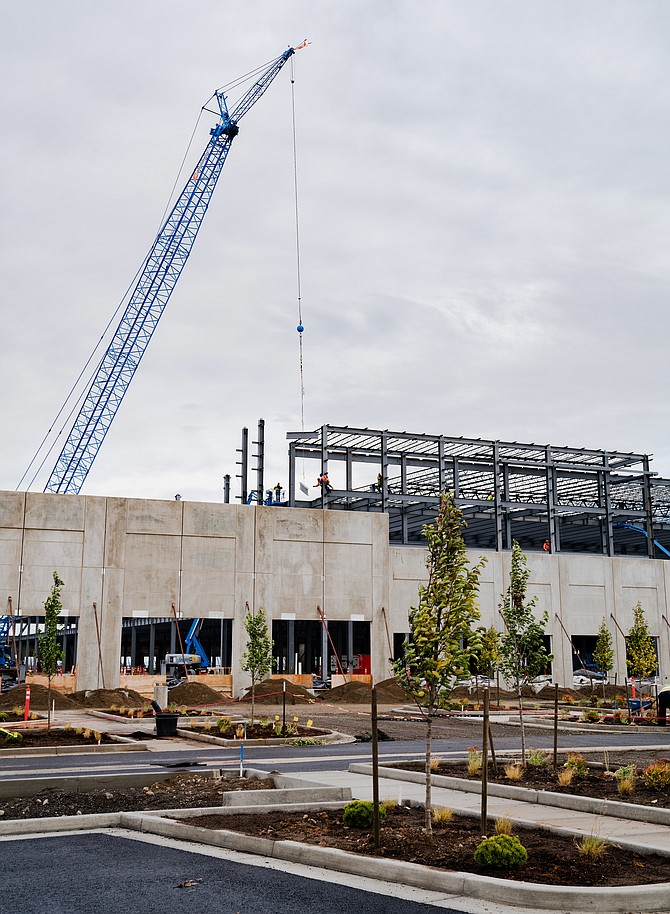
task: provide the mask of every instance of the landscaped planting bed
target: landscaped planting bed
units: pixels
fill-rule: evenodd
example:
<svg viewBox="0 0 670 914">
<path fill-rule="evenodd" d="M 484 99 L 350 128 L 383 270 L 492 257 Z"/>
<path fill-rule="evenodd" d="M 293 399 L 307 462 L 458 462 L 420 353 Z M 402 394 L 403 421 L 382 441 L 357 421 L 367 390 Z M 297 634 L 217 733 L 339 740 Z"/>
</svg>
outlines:
<svg viewBox="0 0 670 914">
<path fill-rule="evenodd" d="M 659 855 L 641 855 L 622 850 L 610 845 L 603 845 L 600 856 L 584 856 L 575 840 L 538 829 L 512 827 L 512 834 L 519 838 L 528 855 L 527 863 L 516 867 L 489 867 L 475 862 L 474 853 L 482 838 L 479 820 L 455 815 L 446 825 L 434 823 L 432 840 L 423 831 L 424 811 L 396 805 L 389 807 L 381 825 L 381 848 L 376 852 L 371 829 L 348 827 L 342 822 L 342 812 L 330 810 L 305 813 L 283 813 L 280 808 L 270 813 L 207 815 L 178 819 L 182 824 L 231 831 L 280 841 L 286 840 L 339 849 L 354 853 L 410 862 L 443 869 L 548 885 L 603 886 L 640 885 L 670 881 L 670 858 Z M 488 834 L 493 835 L 495 830 L 492 823 Z"/>
<path fill-rule="evenodd" d="M 624 764 L 588 763 L 583 756 L 570 754 L 562 756 L 556 771 L 552 767 L 550 753 L 530 749 L 525 767 L 517 760 L 498 760 L 497 773 L 490 762 L 488 769 L 488 780 L 492 783 L 572 795 L 666 808 L 670 808 L 670 760 L 663 757 L 639 763 L 631 752 Z M 471 749 L 469 762 L 457 763 L 435 761 L 432 770 L 434 774 L 476 782 L 481 780 L 481 755 L 478 750 Z M 426 769 L 423 762 L 407 762 L 389 766 L 402 770 L 422 772 Z"/>
</svg>

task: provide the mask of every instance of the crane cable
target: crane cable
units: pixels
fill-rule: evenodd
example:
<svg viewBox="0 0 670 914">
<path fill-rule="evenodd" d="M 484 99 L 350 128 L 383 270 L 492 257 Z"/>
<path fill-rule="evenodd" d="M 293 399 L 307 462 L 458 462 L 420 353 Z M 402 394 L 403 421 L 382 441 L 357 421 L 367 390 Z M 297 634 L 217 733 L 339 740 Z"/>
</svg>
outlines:
<svg viewBox="0 0 670 914">
<path fill-rule="evenodd" d="M 297 156 L 296 126 L 295 113 L 295 92 L 294 88 L 295 78 L 293 57 L 290 61 L 291 73 L 291 98 L 292 120 L 293 158 L 295 208 L 295 227 L 298 317 L 297 331 L 299 336 L 300 399 L 301 419 L 301 432 L 305 430 L 304 417 L 304 400 L 305 396 L 304 379 L 303 346 L 303 334 L 304 328 L 302 314 L 300 243 Z"/>
<path fill-rule="evenodd" d="M 126 300 L 143 268 L 149 255 L 147 255 L 139 267 L 94 347 L 56 415 L 26 468 L 16 487 L 16 492 L 30 472 L 64 412 L 65 412 L 84 376 Z M 299 241 L 298 200 L 294 91 L 294 73 L 293 60 L 291 57 L 291 82 L 295 203 L 298 299 L 300 347 L 301 405 L 301 427 L 304 432 L 304 393 L 302 347 L 302 330 L 300 262 Z M 55 436 L 28 483 L 28 490 L 32 486 L 67 427 L 75 411 L 79 407 L 85 396 L 89 385 L 105 354 L 98 360 L 95 370 L 89 373 L 62 426 Z M 206 104 L 201 108 L 167 202 L 155 238 L 159 234 L 172 201 L 177 184 L 182 173 L 204 110 L 216 114 L 207 107 L 212 95 Z M 234 89 L 260 72 L 260 66 L 227 84 L 218 91 Z"/>
<path fill-rule="evenodd" d="M 15 489 L 17 491 L 33 467 L 46 443 L 79 387 L 86 372 L 106 337 L 146 263 L 148 254 L 139 266 L 134 276 L 94 347 L 56 415 L 25 470 Z M 104 354 L 98 361 L 94 370 L 89 373 L 63 423 L 33 474 L 27 486 L 29 490 L 67 428 L 75 412 L 81 405 L 93 377 L 100 367 Z M 185 152 L 155 235 L 155 240 L 158 236 L 166 218 L 178 182 L 181 176 L 204 110 L 204 105 L 197 118 Z"/>
</svg>

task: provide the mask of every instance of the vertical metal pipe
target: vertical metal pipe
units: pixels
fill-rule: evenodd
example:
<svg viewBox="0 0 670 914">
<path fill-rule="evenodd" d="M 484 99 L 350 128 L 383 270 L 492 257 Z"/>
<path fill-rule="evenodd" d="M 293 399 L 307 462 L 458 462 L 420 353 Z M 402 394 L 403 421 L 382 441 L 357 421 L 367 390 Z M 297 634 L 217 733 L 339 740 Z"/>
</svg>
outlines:
<svg viewBox="0 0 670 914">
<path fill-rule="evenodd" d="M 282 736 L 286 735 L 286 680 L 282 678 Z"/>
<path fill-rule="evenodd" d="M 379 770 L 378 747 L 378 727 L 377 698 L 376 687 L 373 682 L 371 693 L 371 715 L 372 737 L 372 775 L 373 797 L 373 822 L 374 846 L 377 851 L 380 847 L 380 830 L 379 807 Z"/>
<path fill-rule="evenodd" d="M 652 501 L 651 486 L 651 479 L 649 458 L 646 454 L 643 459 L 643 467 L 644 473 L 642 486 L 643 490 L 644 507 L 646 516 L 647 538 L 647 554 L 649 558 L 655 558 L 654 538 Z"/>
<path fill-rule="evenodd" d="M 149 630 L 149 668 L 148 672 L 153 675 L 156 671 L 155 654 L 155 623 L 150 621 Z"/>
<path fill-rule="evenodd" d="M 257 505 L 263 505 L 265 497 L 264 488 L 264 430 L 265 424 L 264 419 L 260 418 L 258 422 L 258 437 L 255 443 L 257 447 L 257 451 L 255 455 L 256 461 L 256 467 Z"/>
<path fill-rule="evenodd" d="M 500 499 L 500 471 L 499 448 L 498 442 L 494 442 L 493 447 L 494 485 L 493 500 L 495 519 L 495 531 L 496 551 L 500 552 L 504 549 L 503 526 Z"/>
<path fill-rule="evenodd" d="M 609 454 L 604 454 L 603 460 L 604 466 L 602 475 L 603 477 L 603 487 L 605 507 L 606 535 L 606 541 L 607 555 L 614 556 L 615 552 L 614 547 L 614 539 L 611 500 L 609 460 Z"/>
<path fill-rule="evenodd" d="M 328 474 L 328 426 L 323 424 L 321 432 L 321 473 Z M 322 485 L 320 488 L 321 490 L 321 497 L 322 507 L 325 508 L 326 504 L 326 487 Z"/>
<path fill-rule="evenodd" d="M 382 480 L 380 498 L 381 496 L 381 507 L 384 514 L 387 510 L 388 480 L 388 436 L 385 430 L 381 435 L 381 472 Z"/>
<path fill-rule="evenodd" d="M 295 489 L 296 485 L 296 469 L 295 465 L 296 457 L 296 446 L 294 441 L 289 444 L 289 457 L 288 500 L 289 507 L 295 507 L 296 499 L 296 493 Z"/>
<path fill-rule="evenodd" d="M 558 726 L 559 710 L 558 712 L 559 705 L 558 692 L 559 688 L 558 683 L 554 683 L 554 716 L 553 739 L 553 766 L 555 771 L 557 769 L 558 749 Z"/>
<path fill-rule="evenodd" d="M 438 486 L 440 494 L 446 490 L 445 476 L 445 455 L 444 436 L 441 435 L 438 440 Z"/>
<path fill-rule="evenodd" d="M 487 832 L 487 827 L 488 811 L 487 807 L 488 795 L 488 747 L 489 725 L 489 689 L 487 686 L 484 690 L 483 724 L 482 731 L 482 758 L 481 781 L 481 832 L 482 836 L 486 836 Z"/>
<path fill-rule="evenodd" d="M 546 489 L 548 532 L 551 553 L 555 553 L 559 548 L 556 504 L 557 496 L 556 471 L 553 460 L 553 455 L 551 447 L 547 447 L 545 452 L 546 466 Z"/>
<path fill-rule="evenodd" d="M 226 474 L 224 477 L 224 481 L 223 498 L 225 504 L 230 504 L 230 474 Z"/>
<path fill-rule="evenodd" d="M 295 620 L 288 620 L 287 625 L 287 636 L 288 665 L 287 673 L 297 673 L 297 669 L 295 669 Z"/>
<path fill-rule="evenodd" d="M 321 675 L 323 680 L 326 680 L 330 671 L 328 661 L 328 640 L 327 623 L 324 616 L 322 620 L 321 633 L 321 650 L 322 662 L 321 660 L 322 670 Z"/>
<path fill-rule="evenodd" d="M 240 473 L 235 475 L 240 479 L 240 498 L 241 504 L 246 504 L 248 496 L 248 428 L 244 427 L 242 431 L 241 448 L 236 450 L 240 455 L 240 460 L 236 462 L 241 468 Z"/>
<path fill-rule="evenodd" d="M 511 549 L 513 545 L 512 529 L 511 522 L 511 516 L 507 506 L 510 497 L 509 486 L 509 464 L 505 461 L 502 465 L 503 490 L 502 497 L 504 504 L 500 506 L 501 522 L 504 532 L 504 548 Z"/>
</svg>

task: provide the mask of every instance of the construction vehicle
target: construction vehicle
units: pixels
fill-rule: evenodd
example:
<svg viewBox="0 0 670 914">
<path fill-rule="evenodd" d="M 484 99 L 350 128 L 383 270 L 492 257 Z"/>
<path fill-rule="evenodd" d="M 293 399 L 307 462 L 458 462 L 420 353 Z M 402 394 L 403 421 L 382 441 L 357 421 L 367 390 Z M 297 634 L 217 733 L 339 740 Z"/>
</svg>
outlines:
<svg viewBox="0 0 670 914">
<path fill-rule="evenodd" d="M 262 70 L 251 87 L 229 110 L 226 95 L 222 89 L 215 91 L 210 100 L 216 105 L 216 110 L 205 105 L 203 109 L 217 117 L 205 149 L 159 231 L 138 273 L 138 277 L 121 303 L 122 317 L 105 352 L 87 383 L 64 445 L 45 486 L 46 492 L 78 494 L 108 431 L 190 254 L 234 138 L 238 135 L 240 120 L 261 97 L 295 51 L 310 43 L 306 41 L 296 48 L 289 48 Z"/>
<path fill-rule="evenodd" d="M 161 665 L 161 674 L 166 676 L 168 685 L 175 684 L 188 676 L 188 674 L 206 672 L 210 665 L 210 660 L 199 639 L 198 634 L 202 626 L 203 619 L 195 618 L 184 641 L 184 653 L 168 653 Z"/>
<path fill-rule="evenodd" d="M 0 616 L 0 691 L 4 692 L 25 681 L 25 666 L 19 666 L 14 655 L 11 633 L 14 619 L 10 616 Z"/>
</svg>

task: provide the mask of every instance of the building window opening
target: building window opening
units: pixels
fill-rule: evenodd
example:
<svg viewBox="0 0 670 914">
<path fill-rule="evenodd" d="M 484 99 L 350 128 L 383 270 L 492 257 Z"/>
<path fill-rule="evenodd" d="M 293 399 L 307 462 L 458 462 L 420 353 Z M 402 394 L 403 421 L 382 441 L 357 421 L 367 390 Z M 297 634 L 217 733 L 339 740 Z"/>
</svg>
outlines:
<svg viewBox="0 0 670 914">
<path fill-rule="evenodd" d="M 329 637 L 328 646 L 328 670 L 330 674 L 349 676 L 354 675 L 371 675 L 370 638 L 370 623 L 363 621 L 328 621 L 328 628 Z"/>
<path fill-rule="evenodd" d="M 184 667 L 184 659 L 189 674 L 219 674 L 230 675 L 232 659 L 232 619 L 180 619 L 167 618 L 124 618 L 122 622 L 120 664 L 120 671 L 124 676 L 181 673 Z"/>
<path fill-rule="evenodd" d="M 273 660 L 272 672 L 276 675 L 309 675 L 319 677 L 323 676 L 322 667 L 323 640 L 321 634 L 322 626 L 320 621 L 292 620 L 272 620 Z"/>
</svg>

